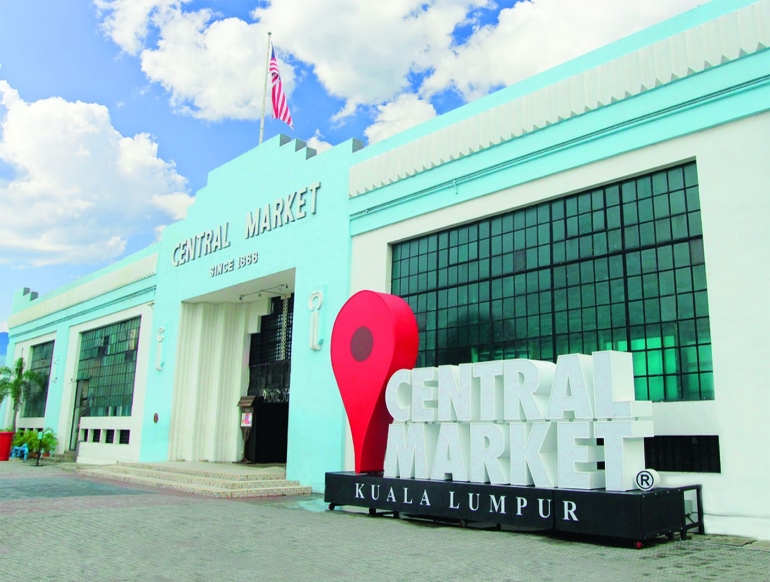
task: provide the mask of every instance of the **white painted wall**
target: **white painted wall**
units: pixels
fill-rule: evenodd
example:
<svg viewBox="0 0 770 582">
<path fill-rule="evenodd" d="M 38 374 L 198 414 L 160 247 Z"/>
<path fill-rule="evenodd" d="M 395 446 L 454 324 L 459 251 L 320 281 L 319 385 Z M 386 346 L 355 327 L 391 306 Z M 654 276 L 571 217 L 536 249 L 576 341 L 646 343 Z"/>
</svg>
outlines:
<svg viewBox="0 0 770 582">
<path fill-rule="evenodd" d="M 146 391 L 150 349 L 152 343 L 152 329 L 153 309 L 149 303 L 98 318 L 70 328 L 62 395 L 62 407 L 60 412 L 58 437 L 59 441 L 58 453 L 68 450 L 74 410 L 74 401 L 76 394 L 76 380 L 82 333 L 118 322 L 141 316 L 135 376 L 132 411 L 131 417 L 84 417 L 81 421 L 81 429 L 89 429 L 89 436 L 94 429 L 101 429 L 101 443 L 79 442 L 77 462 L 88 464 L 107 464 L 119 461 L 138 461 L 140 448 L 145 395 Z M 121 429 L 130 430 L 130 442 L 126 445 L 119 444 L 118 433 Z M 108 429 L 115 430 L 115 442 L 110 444 L 104 442 L 105 434 Z"/>
<path fill-rule="evenodd" d="M 169 460 L 231 462 L 240 460 L 243 444 L 239 425 L 240 411 L 236 405 L 241 395 L 247 394 L 248 382 L 249 334 L 258 331 L 256 318 L 267 313 L 268 300 L 237 304 L 227 303 L 181 303 L 181 309 L 170 432 Z"/>
<path fill-rule="evenodd" d="M 390 291 L 390 244 L 514 209 L 695 159 L 698 167 L 710 313 L 715 390 L 715 401 L 654 404 L 655 434 L 695 434 L 720 436 L 721 474 L 664 473 L 664 486 L 703 483 L 707 530 L 711 533 L 744 535 L 770 540 L 770 509 L 765 492 L 770 479 L 770 463 L 767 456 L 770 435 L 768 383 L 764 365 L 770 348 L 767 331 L 770 327 L 770 230 L 767 225 L 770 214 L 770 112 L 567 171 L 353 237 L 350 293 L 363 289 Z M 350 442 L 345 457 L 352 460 Z"/>
</svg>

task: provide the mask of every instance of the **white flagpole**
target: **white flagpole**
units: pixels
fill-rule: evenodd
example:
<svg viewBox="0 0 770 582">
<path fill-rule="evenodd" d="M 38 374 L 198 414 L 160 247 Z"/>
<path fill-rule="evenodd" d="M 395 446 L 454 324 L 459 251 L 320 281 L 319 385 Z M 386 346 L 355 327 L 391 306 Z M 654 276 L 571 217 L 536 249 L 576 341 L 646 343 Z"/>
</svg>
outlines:
<svg viewBox="0 0 770 582">
<path fill-rule="evenodd" d="M 263 97 L 259 139 L 259 144 L 261 145 L 263 141 L 264 127 L 266 104 L 266 98 L 270 57 L 271 39 L 271 32 L 268 32 L 268 39 L 266 59 L 265 77 L 264 80 Z"/>
</svg>

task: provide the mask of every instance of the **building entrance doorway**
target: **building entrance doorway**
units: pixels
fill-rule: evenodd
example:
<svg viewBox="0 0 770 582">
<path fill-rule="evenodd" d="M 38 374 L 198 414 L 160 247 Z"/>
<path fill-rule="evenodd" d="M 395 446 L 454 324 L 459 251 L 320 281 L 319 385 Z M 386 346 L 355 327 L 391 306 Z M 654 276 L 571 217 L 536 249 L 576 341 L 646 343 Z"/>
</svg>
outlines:
<svg viewBox="0 0 770 582">
<path fill-rule="evenodd" d="M 252 429 L 245 445 L 245 458 L 252 463 L 285 463 L 287 447 L 293 313 L 294 295 L 271 298 L 271 313 L 261 317 L 260 332 L 251 335 L 250 343 L 248 395 L 255 396 Z"/>
</svg>

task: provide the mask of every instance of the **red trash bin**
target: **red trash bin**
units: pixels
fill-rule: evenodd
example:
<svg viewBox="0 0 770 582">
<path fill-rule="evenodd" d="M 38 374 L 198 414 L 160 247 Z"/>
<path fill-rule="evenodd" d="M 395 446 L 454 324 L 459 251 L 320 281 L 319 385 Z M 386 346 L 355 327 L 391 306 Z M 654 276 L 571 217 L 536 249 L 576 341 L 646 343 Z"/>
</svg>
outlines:
<svg viewBox="0 0 770 582">
<path fill-rule="evenodd" d="M 12 441 L 14 433 L 10 431 L 0 431 L 0 461 L 9 461 L 10 453 L 12 445 Z"/>
</svg>

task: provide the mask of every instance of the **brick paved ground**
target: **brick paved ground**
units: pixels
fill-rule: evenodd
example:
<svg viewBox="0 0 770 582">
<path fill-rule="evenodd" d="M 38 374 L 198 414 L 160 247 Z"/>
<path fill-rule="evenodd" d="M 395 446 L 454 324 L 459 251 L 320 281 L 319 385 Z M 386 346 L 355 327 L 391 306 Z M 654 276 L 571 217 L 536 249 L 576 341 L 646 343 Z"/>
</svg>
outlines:
<svg viewBox="0 0 770 582">
<path fill-rule="evenodd" d="M 62 467 L 32 468 L 30 463 L 0 463 L 0 581 L 7 582 L 26 580 L 87 581 L 236 580 L 376 580 L 645 581 L 663 582 L 677 580 L 762 581 L 770 579 L 770 544 L 735 538 L 699 536 L 695 540 L 654 543 L 642 550 L 529 534 L 473 530 L 388 518 L 372 518 L 359 512 L 327 511 L 319 496 L 260 500 L 211 499 L 165 490 L 156 490 L 80 477 Z"/>
</svg>

